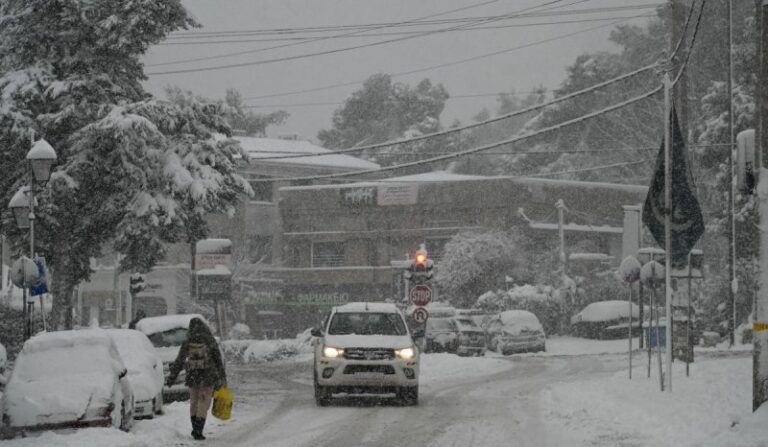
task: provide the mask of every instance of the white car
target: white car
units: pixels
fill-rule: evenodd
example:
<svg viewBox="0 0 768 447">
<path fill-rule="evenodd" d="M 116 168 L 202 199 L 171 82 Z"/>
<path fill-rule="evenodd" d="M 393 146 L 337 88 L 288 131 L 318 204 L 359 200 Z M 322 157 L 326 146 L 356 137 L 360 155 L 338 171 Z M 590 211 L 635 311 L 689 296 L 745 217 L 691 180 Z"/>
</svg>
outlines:
<svg viewBox="0 0 768 447">
<path fill-rule="evenodd" d="M 504 355 L 523 352 L 538 352 L 546 350 L 546 337 L 541 323 L 533 313 L 522 310 L 512 310 L 503 312 L 489 321 L 488 330 L 490 342 L 489 348 Z"/>
<path fill-rule="evenodd" d="M 192 318 L 199 318 L 207 323 L 204 317 L 198 314 L 178 314 L 143 318 L 137 322 L 136 329 L 147 336 L 155 348 L 163 363 L 163 369 L 164 377 L 168 377 L 170 364 L 175 361 L 182 343 L 186 341 L 189 324 Z M 171 387 L 164 387 L 163 394 L 165 401 L 178 400 L 185 400 L 189 398 L 189 391 L 185 384 L 186 375 L 184 370 L 182 369 Z"/>
<path fill-rule="evenodd" d="M 132 425 L 134 397 L 127 375 L 127 370 L 114 343 L 104 330 L 97 329 L 40 333 L 26 341 L 22 350 L 16 360 L 13 372 L 7 384 L 3 401 L 3 427 L 6 432 L 16 434 L 30 431 L 98 426 L 119 428 L 128 431 Z"/>
<path fill-rule="evenodd" d="M 110 329 L 106 331 L 113 340 L 128 370 L 128 379 L 134 392 L 135 404 L 134 419 L 153 418 L 155 414 L 161 414 L 163 405 L 163 386 L 164 382 L 163 363 L 147 336 L 137 330 L 123 329 Z"/>
<path fill-rule="evenodd" d="M 315 344 L 314 363 L 314 382 L 315 398 L 318 405 L 325 406 L 330 402 L 333 394 L 343 392 L 351 394 L 371 393 L 382 394 L 394 393 L 403 402 L 410 405 L 418 405 L 419 373 L 419 353 L 402 314 L 393 303 L 350 303 L 333 309 L 323 328 L 313 330 L 312 335 L 319 338 Z"/>
</svg>

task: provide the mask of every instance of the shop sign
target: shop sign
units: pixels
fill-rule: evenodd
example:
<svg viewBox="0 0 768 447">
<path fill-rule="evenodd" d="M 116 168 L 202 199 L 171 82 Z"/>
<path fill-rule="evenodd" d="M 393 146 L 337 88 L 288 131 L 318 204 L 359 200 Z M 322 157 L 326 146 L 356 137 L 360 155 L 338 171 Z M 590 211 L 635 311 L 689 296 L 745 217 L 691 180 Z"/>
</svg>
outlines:
<svg viewBox="0 0 768 447">
<path fill-rule="evenodd" d="M 393 185 L 382 185 L 378 187 L 377 202 L 379 206 L 412 205 L 417 203 L 418 195 L 418 184 L 414 183 L 413 184 Z"/>
<path fill-rule="evenodd" d="M 345 188 L 340 190 L 340 198 L 343 205 L 353 206 L 376 205 L 376 187 L 371 186 L 369 187 Z"/>
</svg>

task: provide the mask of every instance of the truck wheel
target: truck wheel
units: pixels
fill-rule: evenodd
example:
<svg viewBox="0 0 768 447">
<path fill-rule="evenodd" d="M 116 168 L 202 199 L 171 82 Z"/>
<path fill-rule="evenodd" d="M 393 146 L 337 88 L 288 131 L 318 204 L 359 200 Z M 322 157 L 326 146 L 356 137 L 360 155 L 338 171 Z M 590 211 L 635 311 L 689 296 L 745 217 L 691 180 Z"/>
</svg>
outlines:
<svg viewBox="0 0 768 447">
<path fill-rule="evenodd" d="M 323 407 L 329 405 L 332 397 L 329 387 L 323 386 L 319 384 L 315 373 L 314 384 L 314 392 L 315 400 L 317 405 Z"/>
<path fill-rule="evenodd" d="M 397 395 L 398 399 L 405 405 L 410 406 L 414 406 L 418 405 L 418 401 L 419 389 L 418 384 L 417 386 L 405 387 L 401 387 L 398 391 Z"/>
</svg>

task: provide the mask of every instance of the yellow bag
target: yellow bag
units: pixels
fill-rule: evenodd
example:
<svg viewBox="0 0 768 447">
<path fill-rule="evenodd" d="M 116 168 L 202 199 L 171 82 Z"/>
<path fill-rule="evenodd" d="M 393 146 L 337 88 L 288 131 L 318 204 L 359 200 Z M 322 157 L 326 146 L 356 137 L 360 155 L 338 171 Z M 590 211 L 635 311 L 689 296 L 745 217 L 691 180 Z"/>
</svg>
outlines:
<svg viewBox="0 0 768 447">
<path fill-rule="evenodd" d="M 225 386 L 218 389 L 214 394 L 214 399 L 212 411 L 212 415 L 221 420 L 230 420 L 233 403 L 233 395 L 229 389 Z"/>
</svg>

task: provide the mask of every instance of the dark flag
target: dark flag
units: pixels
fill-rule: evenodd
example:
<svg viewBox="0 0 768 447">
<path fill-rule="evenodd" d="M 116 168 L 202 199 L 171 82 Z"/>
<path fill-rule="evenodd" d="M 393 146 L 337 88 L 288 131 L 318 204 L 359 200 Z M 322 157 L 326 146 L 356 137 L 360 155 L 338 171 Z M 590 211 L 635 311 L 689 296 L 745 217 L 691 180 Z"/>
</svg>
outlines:
<svg viewBox="0 0 768 447">
<path fill-rule="evenodd" d="M 687 262 L 687 256 L 698 240 L 704 232 L 704 224 L 700 206 L 694 192 L 692 179 L 687 160 L 687 154 L 684 141 L 674 107 L 672 111 L 672 148 L 670 156 L 672 166 L 671 173 L 671 190 L 672 202 L 670 211 L 671 249 L 670 257 L 672 266 L 684 266 Z M 643 209 L 642 220 L 660 246 L 665 248 L 665 212 L 667 208 L 665 204 L 665 169 L 664 142 L 662 142 L 656 165 L 656 169 L 652 179 Z"/>
</svg>

